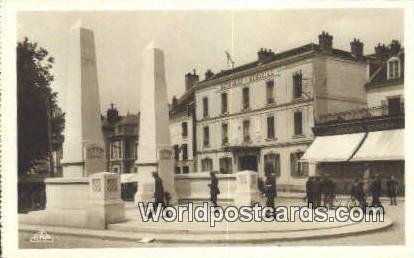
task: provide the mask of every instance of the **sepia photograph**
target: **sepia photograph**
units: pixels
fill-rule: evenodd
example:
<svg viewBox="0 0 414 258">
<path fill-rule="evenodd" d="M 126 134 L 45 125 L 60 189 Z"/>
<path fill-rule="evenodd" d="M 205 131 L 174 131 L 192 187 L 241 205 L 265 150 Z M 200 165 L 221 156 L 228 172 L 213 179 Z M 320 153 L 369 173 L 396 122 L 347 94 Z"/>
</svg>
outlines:
<svg viewBox="0 0 414 258">
<path fill-rule="evenodd" d="M 7 177 L 14 177 L 16 233 L 17 249 L 22 250 L 102 249 L 109 248 L 174 248 L 249 247 L 352 247 L 403 247 L 407 245 L 406 218 L 406 192 L 405 87 L 406 11 L 405 7 L 361 8 L 351 6 L 347 8 L 236 8 L 192 9 L 54 10 L 18 10 L 15 14 L 15 60 L 10 60 L 15 70 L 15 96 L 15 129 L 16 171 L 7 171 Z M 2 111 L 2 120 L 9 118 Z"/>
</svg>

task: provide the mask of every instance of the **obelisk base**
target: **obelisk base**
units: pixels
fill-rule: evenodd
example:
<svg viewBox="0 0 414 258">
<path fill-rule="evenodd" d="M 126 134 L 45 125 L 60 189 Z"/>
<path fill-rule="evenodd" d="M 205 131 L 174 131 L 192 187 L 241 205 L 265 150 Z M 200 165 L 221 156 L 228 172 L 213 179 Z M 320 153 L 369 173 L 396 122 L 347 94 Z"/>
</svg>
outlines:
<svg viewBox="0 0 414 258">
<path fill-rule="evenodd" d="M 85 177 L 84 170 L 84 164 L 86 164 L 82 161 L 76 162 L 67 162 L 63 161 L 62 164 L 63 170 L 62 168 L 62 173 L 64 178 Z"/>
</svg>

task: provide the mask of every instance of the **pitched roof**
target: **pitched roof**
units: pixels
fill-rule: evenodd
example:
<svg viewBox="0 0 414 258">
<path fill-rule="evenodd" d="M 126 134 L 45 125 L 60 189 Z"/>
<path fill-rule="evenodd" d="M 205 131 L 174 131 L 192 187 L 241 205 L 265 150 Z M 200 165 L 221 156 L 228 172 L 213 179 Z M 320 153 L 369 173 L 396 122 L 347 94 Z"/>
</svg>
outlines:
<svg viewBox="0 0 414 258">
<path fill-rule="evenodd" d="M 393 55 L 388 55 L 387 58 L 383 59 L 380 61 L 376 63 L 375 62 L 371 63 L 370 64 L 370 77 L 368 83 L 365 85 L 367 89 L 370 88 L 378 86 L 382 86 L 397 85 L 402 83 L 404 79 L 404 49 L 401 49 L 397 54 Z M 398 78 L 393 78 L 391 79 L 387 78 L 387 64 L 388 60 L 393 57 L 398 57 L 401 61 L 400 70 L 401 68 L 401 76 Z"/>
<path fill-rule="evenodd" d="M 302 54 L 313 51 L 314 52 L 324 53 L 342 58 L 351 60 L 359 62 L 367 60 L 366 57 L 358 58 L 353 55 L 350 52 L 338 49 L 334 49 L 330 52 L 322 52 L 318 44 L 310 43 L 305 45 L 285 51 L 278 53 L 272 55 L 260 62 L 258 61 L 251 62 L 231 69 L 223 70 L 215 74 L 208 79 L 205 79 L 199 83 L 201 84 L 216 79 L 225 77 L 229 75 L 244 71 L 257 67 L 261 65 L 266 64 Z"/>
</svg>

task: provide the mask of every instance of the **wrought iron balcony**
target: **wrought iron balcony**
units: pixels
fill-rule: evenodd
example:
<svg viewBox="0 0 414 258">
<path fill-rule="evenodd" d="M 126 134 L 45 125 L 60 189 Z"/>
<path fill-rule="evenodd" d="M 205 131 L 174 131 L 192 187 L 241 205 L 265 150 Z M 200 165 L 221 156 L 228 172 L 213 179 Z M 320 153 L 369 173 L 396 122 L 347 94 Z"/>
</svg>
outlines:
<svg viewBox="0 0 414 258">
<path fill-rule="evenodd" d="M 338 122 L 354 120 L 363 119 L 367 119 L 375 117 L 392 116 L 399 116 L 404 115 L 404 103 L 401 103 L 399 108 L 391 108 L 387 105 L 378 106 L 374 107 L 360 109 L 334 113 L 329 113 L 325 115 L 321 115 L 317 121 L 318 124 L 321 124 L 333 122 Z"/>
</svg>

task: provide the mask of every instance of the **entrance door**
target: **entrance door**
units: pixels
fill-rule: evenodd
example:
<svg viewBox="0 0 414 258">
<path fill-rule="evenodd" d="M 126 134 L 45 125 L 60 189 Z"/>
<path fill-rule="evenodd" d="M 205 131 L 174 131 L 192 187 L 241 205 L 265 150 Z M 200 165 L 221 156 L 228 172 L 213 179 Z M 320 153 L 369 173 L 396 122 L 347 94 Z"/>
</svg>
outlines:
<svg viewBox="0 0 414 258">
<path fill-rule="evenodd" d="M 239 171 L 245 170 L 258 171 L 257 156 L 255 155 L 249 155 L 245 156 L 240 156 L 239 159 Z"/>
</svg>

